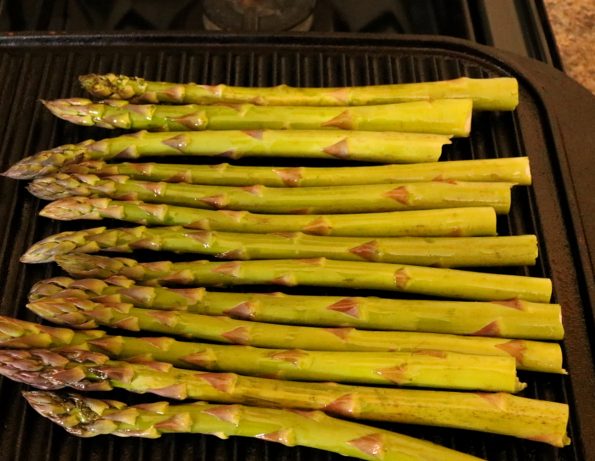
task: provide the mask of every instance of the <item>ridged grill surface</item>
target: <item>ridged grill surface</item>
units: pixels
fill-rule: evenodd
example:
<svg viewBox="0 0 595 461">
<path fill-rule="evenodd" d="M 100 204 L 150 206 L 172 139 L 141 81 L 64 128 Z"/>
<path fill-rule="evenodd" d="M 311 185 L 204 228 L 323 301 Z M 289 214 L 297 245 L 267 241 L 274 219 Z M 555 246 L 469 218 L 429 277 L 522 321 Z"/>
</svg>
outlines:
<svg viewBox="0 0 595 461">
<path fill-rule="evenodd" d="M 0 48 L 0 134 L 0 168 L 4 170 L 23 156 L 56 145 L 114 135 L 103 130 L 79 127 L 55 119 L 40 105 L 39 100 L 83 95 L 75 77 L 88 72 L 116 72 L 163 80 L 257 86 L 284 84 L 299 86 L 334 86 L 409 82 L 454 78 L 459 76 L 488 77 L 506 75 L 506 71 L 494 62 L 457 50 L 430 48 L 404 42 L 384 46 L 311 40 L 306 45 L 291 39 L 217 40 L 174 36 L 153 42 L 114 37 L 107 39 L 63 38 L 13 40 Z M 505 269 L 509 273 L 551 277 L 554 281 L 556 301 L 564 305 L 566 331 L 581 329 L 582 303 L 577 282 L 575 257 L 567 244 L 566 212 L 554 165 L 556 153 L 548 148 L 548 133 L 540 121 L 540 107 L 526 87 L 521 86 L 521 105 L 515 113 L 482 113 L 475 116 L 471 138 L 457 140 L 445 150 L 444 160 L 530 155 L 535 186 L 514 189 L 511 214 L 498 219 L 499 234 L 535 233 L 539 236 L 541 257 L 536 267 Z M 220 440 L 211 436 L 174 435 L 155 440 L 122 439 L 113 437 L 82 439 L 70 436 L 30 410 L 19 395 L 24 386 L 0 378 L 0 459 L 14 461 L 53 460 L 266 461 L 337 461 L 345 458 L 311 449 L 291 448 L 250 439 Z M 17 260 L 31 243 L 61 230 L 93 226 L 93 222 L 62 224 L 35 216 L 42 204 L 25 190 L 24 183 L 0 179 L 0 269 L 0 313 L 28 320 L 36 320 L 24 307 L 29 287 L 39 279 L 61 274 L 55 265 L 23 265 Z M 560 450 L 541 444 L 500 436 L 445 429 L 388 424 L 379 425 L 496 461 L 505 460 L 582 460 L 580 429 L 572 416 L 569 433 L 574 445 Z M 574 409 L 572 377 L 526 373 L 520 377 L 529 383 L 525 396 L 570 403 Z M 571 372 L 587 359 L 580 335 L 570 336 L 565 343 L 567 367 Z M 116 392 L 109 397 L 138 401 L 156 400 L 150 396 L 138 397 Z M 323 290 L 300 290 L 320 294 Z"/>
</svg>

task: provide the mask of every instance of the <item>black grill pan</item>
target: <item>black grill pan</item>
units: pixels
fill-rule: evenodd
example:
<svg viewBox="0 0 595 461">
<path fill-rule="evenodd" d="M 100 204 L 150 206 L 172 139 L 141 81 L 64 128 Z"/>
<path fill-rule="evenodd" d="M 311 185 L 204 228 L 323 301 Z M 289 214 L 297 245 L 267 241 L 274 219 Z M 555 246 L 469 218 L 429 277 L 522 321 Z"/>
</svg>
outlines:
<svg viewBox="0 0 595 461">
<path fill-rule="evenodd" d="M 595 460 L 595 377 L 592 355 L 593 324 L 595 225 L 592 179 L 595 175 L 589 150 L 595 143 L 595 98 L 562 74 L 536 62 L 457 40 L 415 36 L 394 38 L 371 35 L 294 35 L 264 36 L 167 34 L 143 35 L 4 35 L 0 41 L 0 134 L 0 167 L 2 171 L 25 155 L 51 146 L 111 135 L 99 129 L 82 128 L 54 119 L 37 100 L 83 95 L 75 79 L 78 75 L 90 72 L 117 72 L 164 80 L 263 86 L 284 83 L 297 86 L 330 86 L 410 82 L 470 76 L 475 77 L 513 76 L 519 79 L 521 104 L 515 113 L 481 113 L 475 117 L 471 138 L 458 140 L 444 152 L 446 160 L 530 155 L 534 178 L 534 187 L 514 189 L 511 214 L 498 220 L 500 234 L 537 233 L 542 254 L 537 267 L 506 270 L 513 273 L 553 278 L 556 302 L 563 304 L 567 338 L 563 345 L 569 377 L 526 373 L 521 378 L 530 384 L 522 395 L 570 403 L 571 413 L 569 432 L 574 444 L 559 450 L 539 443 L 465 431 L 389 424 L 379 425 L 495 461 Z M 213 437 L 179 435 L 153 440 L 120 439 L 108 437 L 81 440 L 70 436 L 30 410 L 19 395 L 24 386 L 0 378 L 0 460 L 15 461 L 123 460 L 230 461 L 332 461 L 346 458 L 311 449 L 289 448 L 255 440 L 234 439 L 223 441 Z M 83 226 L 79 223 L 61 224 L 35 216 L 42 204 L 26 192 L 24 184 L 3 178 L 0 182 L 0 275 L 0 313 L 30 320 L 36 320 L 24 307 L 28 290 L 35 281 L 61 273 L 54 265 L 25 266 L 17 260 L 31 243 L 52 233 Z M 137 398 L 115 393 L 112 397 L 148 401 L 151 397 Z"/>
</svg>

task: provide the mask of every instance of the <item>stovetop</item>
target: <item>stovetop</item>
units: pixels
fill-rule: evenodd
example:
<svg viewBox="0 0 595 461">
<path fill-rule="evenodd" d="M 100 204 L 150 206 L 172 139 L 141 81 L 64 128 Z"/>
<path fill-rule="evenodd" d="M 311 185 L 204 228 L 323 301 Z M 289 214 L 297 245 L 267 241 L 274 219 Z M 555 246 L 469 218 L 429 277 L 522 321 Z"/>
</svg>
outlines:
<svg viewBox="0 0 595 461">
<path fill-rule="evenodd" d="M 294 29 L 303 32 L 329 32 L 442 35 L 466 39 L 537 59 L 561 69 L 561 64 L 542 0 L 418 0 L 377 0 L 366 2 L 359 0 L 317 0 L 311 16 Z M 201 32 L 212 28 L 204 12 L 213 4 L 222 4 L 226 1 L 190 0 L 106 0 L 99 2 L 95 0 L 0 0 L 0 31 L 53 31 L 76 32 L 177 30 Z M 300 0 L 268 0 L 272 3 L 307 5 L 312 1 Z M 241 26 L 227 31 L 242 32 Z"/>
</svg>

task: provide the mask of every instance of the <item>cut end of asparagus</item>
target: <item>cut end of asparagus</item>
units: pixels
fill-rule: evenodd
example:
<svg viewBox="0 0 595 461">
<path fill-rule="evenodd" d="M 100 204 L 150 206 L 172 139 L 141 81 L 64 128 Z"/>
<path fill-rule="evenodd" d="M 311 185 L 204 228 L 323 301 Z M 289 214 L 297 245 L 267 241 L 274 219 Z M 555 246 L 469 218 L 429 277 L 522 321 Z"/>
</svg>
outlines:
<svg viewBox="0 0 595 461">
<path fill-rule="evenodd" d="M 502 77 L 498 78 L 489 78 L 485 79 L 479 78 L 465 78 L 468 88 L 469 93 L 473 95 L 475 110 L 506 111 L 511 111 L 515 109 L 519 102 L 519 91 L 517 79 L 508 77 Z"/>
<path fill-rule="evenodd" d="M 464 125 L 464 132 L 463 136 L 467 137 L 470 135 L 472 123 L 472 110 L 468 115 L 467 119 Z M 473 108 L 473 104 L 471 100 L 471 108 Z"/>
<path fill-rule="evenodd" d="M 34 244 L 21 256 L 20 261 L 24 263 L 41 263 L 52 262 L 57 255 L 75 252 L 82 252 L 82 253 L 99 251 L 100 247 L 97 243 L 90 240 L 94 236 L 102 234 L 107 230 L 104 226 L 95 228 L 78 231 L 68 231 L 52 235 Z"/>
<path fill-rule="evenodd" d="M 110 73 L 105 75 L 91 74 L 83 75 L 79 77 L 79 81 L 84 90 L 95 97 L 103 99 L 130 99 L 140 93 L 144 93 L 146 89 L 146 83 L 144 79 L 136 77 L 131 77 Z"/>
</svg>

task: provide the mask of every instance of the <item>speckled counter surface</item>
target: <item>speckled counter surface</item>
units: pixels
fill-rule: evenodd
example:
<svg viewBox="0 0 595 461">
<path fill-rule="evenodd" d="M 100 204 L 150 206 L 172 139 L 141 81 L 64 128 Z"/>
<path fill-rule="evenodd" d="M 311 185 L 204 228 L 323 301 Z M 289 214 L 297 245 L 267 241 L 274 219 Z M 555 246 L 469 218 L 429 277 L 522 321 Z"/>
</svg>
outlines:
<svg viewBox="0 0 595 461">
<path fill-rule="evenodd" d="M 595 94 L 595 0 L 544 0 L 549 18 L 556 40 L 566 73 Z"/>
</svg>

